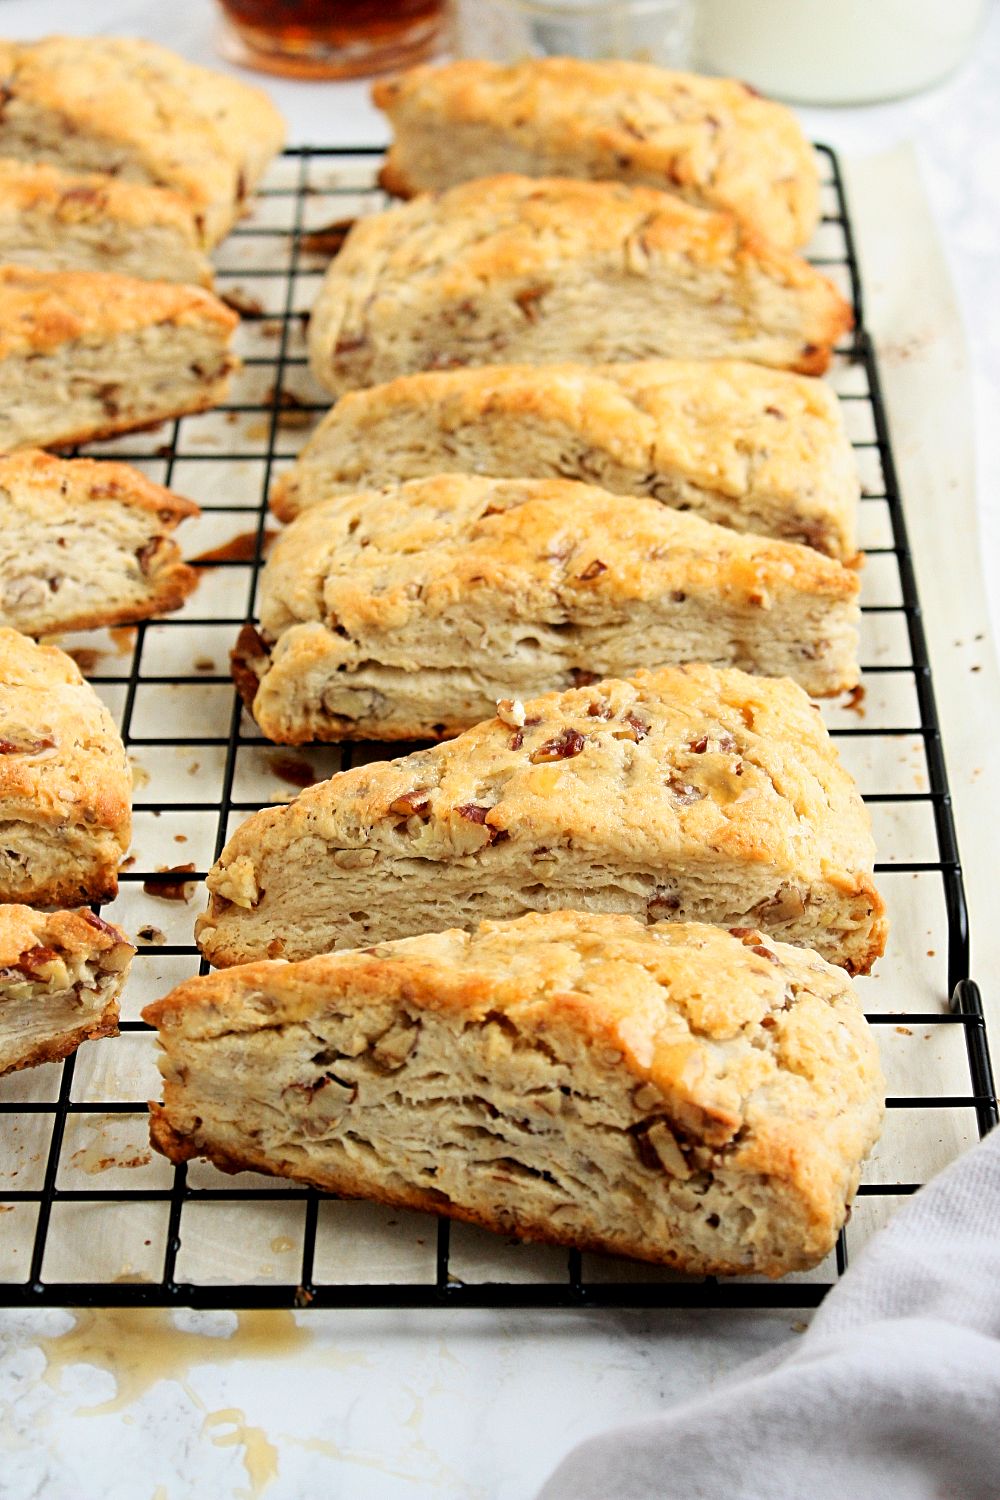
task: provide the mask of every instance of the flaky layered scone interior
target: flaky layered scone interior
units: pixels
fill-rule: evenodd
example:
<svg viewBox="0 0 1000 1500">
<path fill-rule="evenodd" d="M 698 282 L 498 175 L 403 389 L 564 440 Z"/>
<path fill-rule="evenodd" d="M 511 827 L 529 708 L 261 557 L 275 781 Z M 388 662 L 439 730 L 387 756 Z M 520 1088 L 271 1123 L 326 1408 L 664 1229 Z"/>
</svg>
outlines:
<svg viewBox="0 0 1000 1500">
<path fill-rule="evenodd" d="M 0 905 L 0 1074 L 65 1058 L 85 1040 L 117 1034 L 118 999 L 134 950 L 123 932 L 87 910 L 40 913 L 21 905 Z"/>
<path fill-rule="evenodd" d="M 201 514 L 198 505 L 150 481 L 141 472 L 123 463 L 79 458 L 64 460 L 37 449 L 24 449 L 0 456 L 0 623 L 31 635 L 119 625 L 178 608 L 198 584 L 197 571 L 184 564 L 172 533 L 181 521 Z"/>
<path fill-rule="evenodd" d="M 754 678 L 738 671 L 692 666 L 668 668 L 499 707 L 498 716 L 450 741 L 396 760 L 362 764 L 302 792 L 293 803 L 255 813 L 236 830 L 208 877 L 211 904 L 196 926 L 202 951 L 217 966 L 280 955 L 289 959 L 502 917 L 566 908 L 629 913 L 652 923 L 665 918 L 758 926 L 783 939 L 808 945 L 853 972 L 866 972 L 885 947 L 884 906 L 872 880 L 874 849 L 868 814 L 814 707 L 803 691 L 787 679 Z"/>
<path fill-rule="evenodd" d="M 121 738 L 110 714 L 70 656 L 53 647 L 41 646 L 14 630 L 0 627 L 0 900 L 49 907 L 110 900 L 117 894 L 118 868 L 130 842 L 132 774 Z"/>
<path fill-rule="evenodd" d="M 778 245 L 794 249 L 809 240 L 819 218 L 819 177 L 815 155 L 792 111 L 736 80 L 677 72 L 636 61 L 543 57 L 507 64 L 474 59 L 414 68 L 396 77 L 375 81 L 373 101 L 388 114 L 395 136 L 379 179 L 389 191 L 407 196 L 502 172 L 618 180 L 661 188 L 701 207 L 729 210 Z"/>
<path fill-rule="evenodd" d="M 0 266 L 0 452 L 24 446 L 68 445 L 146 426 L 176 415 L 206 409 L 222 399 L 238 360 L 228 346 L 239 320 L 231 309 L 203 288 L 148 281 L 101 271 L 44 271 L 18 266 Z"/>
<path fill-rule="evenodd" d="M 659 358 L 738 358 L 807 374 L 824 373 L 834 344 L 852 325 L 852 311 L 832 282 L 797 255 L 778 249 L 727 214 L 704 211 L 655 189 L 614 183 L 505 175 L 467 183 L 358 220 L 326 275 L 309 324 L 310 361 L 315 377 L 335 395 L 418 371 L 508 363 L 602 363 Z"/>
<path fill-rule="evenodd" d="M 823 381 L 733 360 L 650 360 L 609 365 L 511 365 L 424 372 L 344 395 L 321 421 L 290 468 L 271 487 L 271 507 L 284 521 L 330 497 L 447 471 L 518 478 L 567 478 L 600 485 L 611 492 L 648 497 L 734 529 L 807 544 L 847 564 L 855 560 L 859 477 L 837 397 Z"/>
<path fill-rule="evenodd" d="M 262 731 L 275 741 L 435 738 L 470 727 L 492 713 L 499 697 L 523 698 L 649 667 L 693 661 L 792 678 L 814 695 L 828 695 L 856 685 L 857 677 L 858 574 L 809 548 L 731 531 L 643 498 L 620 496 L 565 480 L 502 480 L 447 473 L 319 503 L 298 517 L 280 536 L 265 566 L 259 591 L 260 631 L 246 626 L 234 656 L 234 674 Z"/>
<path fill-rule="evenodd" d="M 152 1106 L 152 1141 L 175 1162 L 205 1155 L 226 1171 L 262 1170 L 336 1191 L 459 1217 L 508 1234 L 640 1257 L 694 1273 L 781 1273 L 814 1265 L 831 1249 L 858 1181 L 860 1163 L 878 1135 L 884 1087 L 874 1041 L 846 977 L 810 951 L 776 943 L 749 928 L 732 934 L 703 925 L 641 924 L 628 917 L 558 912 L 394 942 L 291 964 L 266 962 L 188 981 L 143 1013 L 161 1032 L 164 1100 Z"/>
</svg>

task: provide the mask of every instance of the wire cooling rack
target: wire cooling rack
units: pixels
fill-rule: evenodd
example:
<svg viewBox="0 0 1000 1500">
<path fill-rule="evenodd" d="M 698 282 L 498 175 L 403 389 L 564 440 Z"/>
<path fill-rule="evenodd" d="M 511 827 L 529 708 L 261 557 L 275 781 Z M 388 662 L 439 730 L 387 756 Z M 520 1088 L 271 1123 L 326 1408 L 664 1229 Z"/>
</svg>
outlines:
<svg viewBox="0 0 1000 1500">
<path fill-rule="evenodd" d="M 238 336 L 245 366 L 229 406 L 87 450 L 126 457 L 150 476 L 198 499 L 204 515 L 186 527 L 188 555 L 206 554 L 199 588 L 182 612 L 132 629 L 65 639 L 119 721 L 136 770 L 135 838 L 118 899 L 103 911 L 137 937 L 139 950 L 125 994 L 121 1037 L 87 1044 L 73 1059 L 0 1079 L 0 1302 L 19 1305 L 370 1306 L 807 1306 L 818 1302 L 852 1255 L 909 1192 L 998 1121 L 979 993 L 969 977 L 967 912 L 925 637 L 872 345 L 865 331 L 857 260 L 836 158 L 821 147 L 825 214 L 811 253 L 854 301 L 858 332 L 839 353 L 831 378 L 842 401 L 863 479 L 863 701 L 824 707 L 824 716 L 871 809 L 882 862 L 876 867 L 893 922 L 890 951 L 872 978 L 858 982 L 891 1085 L 887 1124 L 835 1253 L 814 1272 L 781 1281 L 688 1279 L 624 1261 L 520 1244 L 429 1216 L 347 1201 L 247 1172 L 230 1178 L 199 1162 L 175 1169 L 148 1150 L 145 1101 L 159 1093 L 153 1036 L 137 1017 L 142 1006 L 200 968 L 190 929 L 201 900 L 197 885 L 241 818 L 342 767 L 401 749 L 370 745 L 281 751 L 261 739 L 242 710 L 226 671 L 228 650 L 254 607 L 257 577 L 271 527 L 265 501 L 272 478 L 292 460 L 326 403 L 306 370 L 304 324 L 336 235 L 328 226 L 383 206 L 372 180 L 378 151 L 305 149 L 286 153 L 271 174 L 251 219 L 236 229 L 217 256 L 219 288 L 245 316 Z"/>
</svg>

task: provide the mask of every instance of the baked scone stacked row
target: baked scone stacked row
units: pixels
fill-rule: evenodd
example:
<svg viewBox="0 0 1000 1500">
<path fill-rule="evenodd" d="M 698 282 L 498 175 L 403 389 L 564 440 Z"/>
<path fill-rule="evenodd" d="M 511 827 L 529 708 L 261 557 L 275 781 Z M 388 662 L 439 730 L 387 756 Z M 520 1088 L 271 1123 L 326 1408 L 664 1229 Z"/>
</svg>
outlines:
<svg viewBox="0 0 1000 1500">
<path fill-rule="evenodd" d="M 212 293 L 208 253 L 227 233 L 282 140 L 282 122 L 264 94 L 142 42 L 106 38 L 51 38 L 29 45 L 0 42 L 0 822 L 0 1072 L 66 1056 L 84 1039 L 116 1032 L 118 994 L 133 951 L 124 934 L 87 910 L 36 912 L 29 908 L 112 900 L 130 837 L 131 773 L 121 740 L 108 713 L 69 657 L 28 637 L 132 622 L 182 605 L 198 575 L 183 563 L 172 532 L 199 508 L 121 463 L 58 458 L 40 450 L 104 437 L 213 405 L 222 398 L 237 362 L 230 347 L 238 316 Z"/>
<path fill-rule="evenodd" d="M 206 254 L 225 237 L 284 138 L 284 124 L 265 93 L 190 63 L 151 43 L 110 37 L 50 37 L 32 44 L 0 43 L 0 263 L 0 452 L 19 446 L 77 443 L 208 408 L 223 398 L 236 361 L 228 346 L 239 318 L 207 289 L 213 279 Z"/>
<path fill-rule="evenodd" d="M 835 693 L 857 681 L 857 476 L 834 396 L 816 380 L 851 315 L 836 290 L 795 254 L 818 218 L 816 165 L 791 115 L 736 84 L 639 67 L 555 59 L 503 68 L 472 62 L 420 70 L 375 87 L 398 132 L 382 182 L 413 201 L 357 223 L 330 269 L 309 325 L 313 373 L 339 399 L 271 498 L 286 527 L 263 570 L 259 622 L 246 625 L 233 656 L 234 678 L 263 732 L 276 741 L 425 738 L 441 743 L 346 771 L 246 820 L 213 868 L 197 941 L 221 973 L 188 982 L 145 1013 L 161 1032 L 164 1102 L 154 1107 L 153 1142 L 176 1162 L 202 1154 L 229 1172 L 249 1168 L 471 1220 L 505 1232 L 651 1259 L 691 1273 L 782 1272 L 813 1265 L 831 1249 L 881 1120 L 883 1085 L 874 1041 L 846 975 L 867 973 L 885 945 L 869 817 L 807 693 Z"/>
</svg>

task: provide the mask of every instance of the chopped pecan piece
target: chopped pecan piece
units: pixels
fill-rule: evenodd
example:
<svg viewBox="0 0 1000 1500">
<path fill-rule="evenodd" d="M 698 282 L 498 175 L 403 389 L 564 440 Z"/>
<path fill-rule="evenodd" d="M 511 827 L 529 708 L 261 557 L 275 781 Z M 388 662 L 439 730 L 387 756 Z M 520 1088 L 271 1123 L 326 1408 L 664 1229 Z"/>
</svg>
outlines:
<svg viewBox="0 0 1000 1500">
<path fill-rule="evenodd" d="M 666 783 L 668 789 L 680 805 L 690 805 L 705 798 L 707 794 L 702 790 L 670 776 Z"/>
<path fill-rule="evenodd" d="M 598 674 L 585 669 L 574 668 L 570 670 L 574 687 L 578 688 L 589 686 L 600 680 Z"/>
<path fill-rule="evenodd" d="M 578 581 L 582 581 L 587 582 L 592 581 L 608 570 L 607 565 L 597 557 L 578 575 Z"/>
<path fill-rule="evenodd" d="M 633 714 L 629 713 L 623 716 L 623 724 L 621 728 L 612 730 L 612 737 L 619 740 L 626 740 L 637 743 L 647 737 L 649 730 L 649 725 Z"/>
<path fill-rule="evenodd" d="M 750 947 L 750 951 L 763 958 L 775 964 L 779 963 L 778 956 L 769 949 L 761 944 L 757 944 Z"/>
<path fill-rule="evenodd" d="M 524 315 L 528 322 L 535 323 L 539 315 L 539 304 L 541 300 L 551 289 L 549 285 L 542 285 L 525 289 L 515 295 L 514 299 Z"/>
<path fill-rule="evenodd" d="M 33 739 L 24 738 L 19 741 L 15 741 L 8 738 L 0 738 L 0 755 L 20 754 L 25 755 L 36 755 L 47 749 L 54 747 L 54 740 L 47 737 Z"/>
<path fill-rule="evenodd" d="M 155 537 L 137 550 L 136 557 L 142 572 L 146 577 L 150 575 L 155 558 L 163 543 L 163 538 Z"/>
<path fill-rule="evenodd" d="M 519 728 L 510 739 L 508 747 L 511 751 L 516 751 L 522 747 L 524 738 L 523 731 Z"/>
<path fill-rule="evenodd" d="M 456 810 L 461 817 L 475 824 L 481 825 L 485 823 L 489 808 L 478 804 L 471 803 L 457 806 Z"/>
<path fill-rule="evenodd" d="M 521 728 L 525 722 L 525 709 L 521 700 L 505 698 L 497 701 L 497 717 L 505 724 L 514 728 Z"/>
<path fill-rule="evenodd" d="M 544 743 L 532 752 L 529 758 L 532 764 L 552 762 L 575 757 L 581 753 L 586 743 L 583 735 L 571 727 L 567 727 L 556 737 Z"/>
<path fill-rule="evenodd" d="M 22 973 L 30 977 L 34 977 L 45 967 L 58 959 L 59 955 L 55 950 L 41 945 L 37 945 L 19 954 L 19 958 L 14 967 Z"/>
<path fill-rule="evenodd" d="M 714 740 L 714 748 L 720 753 L 733 753 L 736 749 L 736 742 L 732 735 L 725 731 Z M 702 735 L 689 743 L 689 750 L 695 754 L 705 754 L 713 745 L 713 738 L 707 735 Z"/>
<path fill-rule="evenodd" d="M 415 816 L 426 822 L 430 820 L 430 800 L 424 793 L 417 791 L 411 791 L 393 800 L 389 805 L 389 812 L 403 818 Z"/>
</svg>

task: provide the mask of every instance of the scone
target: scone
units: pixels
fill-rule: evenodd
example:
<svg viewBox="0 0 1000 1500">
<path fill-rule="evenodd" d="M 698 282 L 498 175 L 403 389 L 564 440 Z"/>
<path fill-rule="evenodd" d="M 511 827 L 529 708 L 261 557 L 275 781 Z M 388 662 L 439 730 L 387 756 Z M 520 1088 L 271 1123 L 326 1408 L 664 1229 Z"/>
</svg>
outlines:
<svg viewBox="0 0 1000 1500">
<path fill-rule="evenodd" d="M 309 343 L 313 374 L 334 394 L 422 370 L 504 363 L 616 362 L 652 358 L 736 358 L 817 375 L 826 370 L 834 341 L 852 325 L 851 310 L 829 280 L 796 255 L 772 246 L 727 214 L 706 212 L 650 187 L 509 175 L 478 180 L 358 220 L 329 269 L 310 320 Z"/>
<path fill-rule="evenodd" d="M 1 905 L 0 910 L 0 1074 L 61 1059 L 73 1053 L 83 1041 L 117 1034 L 118 1000 L 134 951 L 123 932 L 87 910 L 40 913 L 21 905 Z"/>
<path fill-rule="evenodd" d="M 113 720 L 72 659 L 57 648 L 39 646 L 14 630 L 0 627 L 0 901 L 53 907 L 112 900 L 117 892 L 119 864 L 128 847 L 131 830 L 131 770 Z"/>
<path fill-rule="evenodd" d="M 198 584 L 198 572 L 182 562 L 180 551 L 171 534 L 183 519 L 200 515 L 199 506 L 158 485 L 124 462 L 62 459 L 34 448 L 0 456 L 0 624 L 33 635 L 125 624 L 178 608 Z"/>
<path fill-rule="evenodd" d="M 48 272 L 4 265 L 0 270 L 0 452 L 23 446 L 70 445 L 161 422 L 168 417 L 207 409 L 223 399 L 237 361 L 227 346 L 239 320 L 234 312 L 206 290 L 163 282 L 150 282 L 111 273 L 80 271 Z"/>
<path fill-rule="evenodd" d="M 168 190 L 97 174 L 71 174 L 51 165 L 0 158 L 0 262 L 30 266 L 45 270 L 99 270 L 158 280 L 212 286 L 212 267 L 201 249 L 194 208 L 185 198 Z"/>
<path fill-rule="evenodd" d="M 811 947 L 853 973 L 866 973 L 884 948 L 884 905 L 872 881 L 874 849 L 868 814 L 812 703 L 795 683 L 702 666 L 663 669 L 499 707 L 499 715 L 452 740 L 394 760 L 358 765 L 304 791 L 292 803 L 255 813 L 236 830 L 207 879 L 211 902 L 196 929 L 202 951 L 217 967 L 274 956 L 290 959 L 452 927 L 472 928 L 479 920 L 567 908 L 626 913 L 645 920 L 709 921 L 724 926 L 759 926 L 776 937 Z"/>
<path fill-rule="evenodd" d="M 811 951 L 773 943 L 751 928 L 735 934 L 699 924 L 645 926 L 629 917 L 561 911 L 402 940 L 291 964 L 262 963 L 189 980 L 143 1013 L 160 1031 L 164 1102 L 152 1105 L 152 1142 L 175 1162 L 205 1155 L 225 1171 L 258 1170 L 314 1184 L 320 1188 L 468 1220 L 502 1233 L 646 1259 L 696 1274 L 762 1273 L 772 1277 L 814 1265 L 831 1250 L 857 1186 L 861 1162 L 880 1132 L 884 1086 L 875 1042 L 847 978 Z"/>
<path fill-rule="evenodd" d="M 736 80 L 679 73 L 636 62 L 549 57 L 527 59 L 510 65 L 466 59 L 435 67 L 422 66 L 374 84 L 373 100 L 389 116 L 395 137 L 380 179 L 389 191 L 407 196 L 502 172 L 594 179 L 615 179 L 664 189 L 700 207 L 728 210 L 776 244 L 793 249 L 809 240 L 819 217 L 819 179 L 815 155 L 792 112 Z"/>
<path fill-rule="evenodd" d="M 499 476 L 579 479 L 617 493 L 644 495 L 734 529 L 806 543 L 847 563 L 855 559 L 859 478 L 837 399 L 824 382 L 739 361 L 648 361 L 607 365 L 494 366 L 411 375 L 345 395 L 322 420 L 291 469 L 280 475 L 272 492 L 271 506 L 284 521 L 329 496 L 450 470 Z"/>
<path fill-rule="evenodd" d="M 284 139 L 284 123 L 266 92 L 229 76 L 191 63 L 170 51 L 145 40 L 104 36 L 68 37 L 52 36 L 33 43 L 0 42 L 0 155 L 27 161 L 52 163 L 72 171 L 103 172 L 127 182 L 147 183 L 183 194 L 195 207 L 200 240 L 209 248 L 226 236 Z"/>
<path fill-rule="evenodd" d="M 259 593 L 260 631 L 245 627 L 234 655 L 234 677 L 264 735 L 283 744 L 314 740 L 435 738 L 456 733 L 492 715 L 498 698 L 524 698 L 636 670 L 694 661 L 794 679 L 813 695 L 835 694 L 858 683 L 858 574 L 804 546 L 743 535 L 639 497 L 625 498 L 567 480 L 511 480 L 447 474 L 353 495 L 336 496 L 306 510 L 280 535 L 264 568 Z"/>
</svg>

